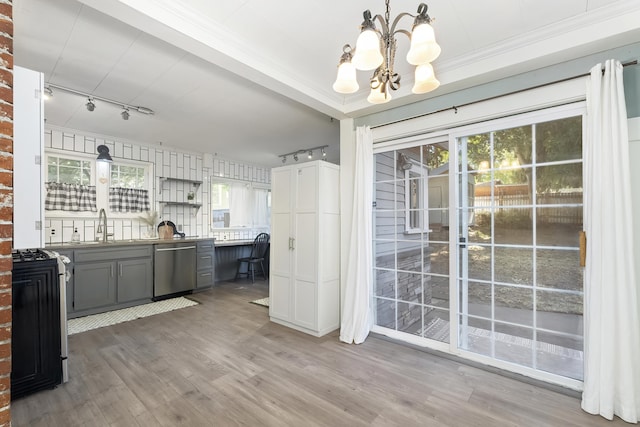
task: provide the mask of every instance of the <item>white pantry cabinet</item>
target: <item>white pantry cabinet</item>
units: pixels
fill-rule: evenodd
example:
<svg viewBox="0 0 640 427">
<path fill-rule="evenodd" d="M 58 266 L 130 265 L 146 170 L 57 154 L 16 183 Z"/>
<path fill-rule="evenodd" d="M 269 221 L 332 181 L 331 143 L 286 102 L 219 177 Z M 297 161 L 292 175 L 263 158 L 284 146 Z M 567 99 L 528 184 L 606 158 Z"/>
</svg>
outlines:
<svg viewBox="0 0 640 427">
<path fill-rule="evenodd" d="M 319 337 L 339 327 L 340 292 L 339 288 L 340 258 L 339 183 L 339 167 L 321 160 L 272 169 L 271 191 L 272 199 L 270 266 L 270 302 L 269 313 L 272 321 Z"/>
<path fill-rule="evenodd" d="M 43 190 L 44 182 L 44 119 L 42 94 L 43 90 L 43 74 L 18 66 L 14 66 L 14 173 L 14 230 L 13 247 L 17 249 L 38 248 L 44 247 L 44 194 Z"/>
</svg>

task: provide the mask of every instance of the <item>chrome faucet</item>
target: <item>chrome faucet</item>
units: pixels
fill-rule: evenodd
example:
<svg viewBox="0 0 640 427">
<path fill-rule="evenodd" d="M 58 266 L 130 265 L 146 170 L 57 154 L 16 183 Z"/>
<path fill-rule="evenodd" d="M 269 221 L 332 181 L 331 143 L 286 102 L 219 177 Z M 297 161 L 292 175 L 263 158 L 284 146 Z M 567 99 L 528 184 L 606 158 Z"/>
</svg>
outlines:
<svg viewBox="0 0 640 427">
<path fill-rule="evenodd" d="M 102 242 L 105 243 L 107 242 L 108 233 L 107 232 L 107 217 L 105 209 L 101 208 L 99 212 L 98 227 L 96 231 L 96 235 L 102 233 Z"/>
</svg>

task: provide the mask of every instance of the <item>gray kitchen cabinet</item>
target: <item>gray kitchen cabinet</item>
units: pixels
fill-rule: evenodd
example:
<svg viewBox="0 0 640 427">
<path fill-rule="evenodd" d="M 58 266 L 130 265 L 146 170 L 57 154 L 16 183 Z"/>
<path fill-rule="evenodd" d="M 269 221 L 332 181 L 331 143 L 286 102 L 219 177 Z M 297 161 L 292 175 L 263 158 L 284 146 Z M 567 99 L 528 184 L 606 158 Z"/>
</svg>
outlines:
<svg viewBox="0 0 640 427">
<path fill-rule="evenodd" d="M 215 279 L 215 252 L 214 239 L 204 240 L 197 242 L 196 259 L 196 290 L 208 289 L 213 286 Z"/>
<path fill-rule="evenodd" d="M 116 282 L 115 271 L 116 267 L 115 262 L 105 261 L 100 262 L 80 263 L 75 266 L 75 283 L 73 297 L 73 307 L 75 312 L 112 305 L 116 303 Z"/>
<path fill-rule="evenodd" d="M 151 299 L 153 295 L 153 281 L 152 246 L 147 244 L 139 246 L 81 249 L 74 251 L 73 283 L 72 290 L 73 298 L 72 309 L 68 317 L 76 317 L 134 305 Z"/>
<path fill-rule="evenodd" d="M 153 268 L 151 259 L 143 258 L 139 259 L 126 260 L 117 262 L 118 273 L 117 284 L 117 302 L 121 303 L 145 299 L 150 299 L 153 295 Z"/>
</svg>

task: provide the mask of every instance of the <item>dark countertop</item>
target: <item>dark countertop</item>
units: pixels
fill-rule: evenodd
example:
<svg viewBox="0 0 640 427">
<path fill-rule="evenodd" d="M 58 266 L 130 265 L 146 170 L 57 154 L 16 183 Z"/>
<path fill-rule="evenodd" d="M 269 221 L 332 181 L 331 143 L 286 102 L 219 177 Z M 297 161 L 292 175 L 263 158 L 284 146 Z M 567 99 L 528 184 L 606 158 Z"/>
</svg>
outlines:
<svg viewBox="0 0 640 427">
<path fill-rule="evenodd" d="M 105 243 L 101 241 L 88 241 L 76 243 L 72 242 L 57 243 L 45 246 L 45 249 L 53 250 L 60 249 L 78 249 L 121 246 L 144 245 L 160 244 L 178 242 L 196 242 L 200 241 L 213 240 L 213 237 L 197 237 L 193 238 L 167 239 L 139 239 L 121 240 L 109 241 Z"/>
<path fill-rule="evenodd" d="M 215 245 L 216 247 L 237 246 L 252 245 L 254 241 L 253 239 L 245 239 L 243 240 L 217 240 L 215 241 Z"/>
<path fill-rule="evenodd" d="M 109 241 L 106 243 L 99 241 L 88 241 L 76 243 L 72 242 L 57 243 L 49 245 L 46 245 L 45 249 L 53 250 L 60 249 L 81 249 L 97 247 L 129 246 L 134 245 L 160 244 L 176 242 L 195 242 L 209 240 L 213 240 L 213 237 L 197 237 L 193 238 L 187 237 L 188 238 L 174 239 L 141 239 L 121 240 Z M 215 247 L 226 247 L 252 245 L 254 241 L 253 239 L 242 239 L 238 240 L 215 240 Z"/>
</svg>

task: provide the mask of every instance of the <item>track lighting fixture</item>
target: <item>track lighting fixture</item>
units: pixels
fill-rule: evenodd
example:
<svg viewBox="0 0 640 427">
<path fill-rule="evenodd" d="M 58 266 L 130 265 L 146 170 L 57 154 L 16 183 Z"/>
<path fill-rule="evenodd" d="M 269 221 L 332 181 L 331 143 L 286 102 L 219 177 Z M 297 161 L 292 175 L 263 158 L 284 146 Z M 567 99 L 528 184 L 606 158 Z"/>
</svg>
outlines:
<svg viewBox="0 0 640 427">
<path fill-rule="evenodd" d="M 50 99 L 53 95 L 52 88 L 84 97 L 89 100 L 85 105 L 88 111 L 94 111 L 97 106 L 96 101 L 108 103 L 123 108 L 123 110 L 120 114 L 124 120 L 128 120 L 130 116 L 130 112 L 133 111 L 147 115 L 152 115 L 156 113 L 153 110 L 149 108 L 141 106 L 137 106 L 98 96 L 70 88 L 49 83 L 44 87 L 44 99 Z"/>
<path fill-rule="evenodd" d="M 326 153 L 325 149 L 329 146 L 327 145 L 322 146 L 312 147 L 310 148 L 300 149 L 296 151 L 280 155 L 278 156 L 282 158 L 282 163 L 286 163 L 287 157 L 291 155 L 294 161 L 298 161 L 300 154 L 304 155 L 306 152 L 308 159 L 313 159 L 313 150 L 321 150 L 322 156 L 324 158 L 326 158 Z"/>
<path fill-rule="evenodd" d="M 87 102 L 86 105 L 87 110 L 91 112 L 95 110 L 96 106 L 91 97 L 89 97 Z"/>
</svg>

